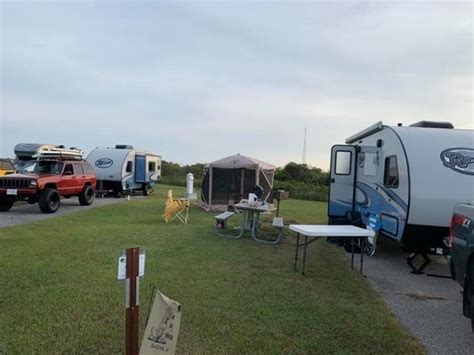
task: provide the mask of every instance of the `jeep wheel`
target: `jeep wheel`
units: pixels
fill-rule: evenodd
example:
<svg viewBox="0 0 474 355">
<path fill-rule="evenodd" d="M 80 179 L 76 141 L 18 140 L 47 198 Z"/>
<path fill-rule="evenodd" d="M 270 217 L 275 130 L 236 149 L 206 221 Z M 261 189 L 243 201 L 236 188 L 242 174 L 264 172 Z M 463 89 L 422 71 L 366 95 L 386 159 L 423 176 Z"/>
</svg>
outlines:
<svg viewBox="0 0 474 355">
<path fill-rule="evenodd" d="M 0 212 L 5 212 L 9 210 L 10 210 L 13 205 L 13 202 L 11 201 L 0 201 Z"/>
<path fill-rule="evenodd" d="M 60 205 L 60 198 L 59 194 L 56 189 L 52 188 L 46 188 L 42 193 L 40 196 L 39 200 L 39 204 L 40 210 L 44 213 L 54 213 L 59 209 Z"/>
<path fill-rule="evenodd" d="M 144 184 L 142 188 L 143 195 L 146 196 L 150 195 L 151 194 L 153 190 L 150 184 Z"/>
<path fill-rule="evenodd" d="M 79 196 L 79 201 L 81 205 L 86 206 L 91 205 L 93 202 L 95 198 L 95 193 L 93 189 L 90 185 L 85 185 Z"/>
</svg>

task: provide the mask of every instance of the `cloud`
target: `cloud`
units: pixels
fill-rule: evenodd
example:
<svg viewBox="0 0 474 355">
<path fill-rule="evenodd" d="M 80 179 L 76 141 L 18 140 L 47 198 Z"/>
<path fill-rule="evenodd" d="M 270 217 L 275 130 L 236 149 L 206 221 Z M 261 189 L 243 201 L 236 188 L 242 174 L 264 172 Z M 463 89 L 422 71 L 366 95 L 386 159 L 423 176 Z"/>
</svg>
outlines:
<svg viewBox="0 0 474 355">
<path fill-rule="evenodd" d="M 383 2 L 373 3 L 266 3 L 262 2 L 224 3 L 162 3 L 148 2 L 37 4 L 29 3 L 2 3 L 1 66 L 0 155 L 11 155 L 14 144 L 20 141 L 58 142 L 90 149 L 96 146 L 129 143 L 161 153 L 167 159 L 184 163 L 210 161 L 225 155 L 240 152 L 278 164 L 301 159 L 303 130 L 308 127 L 308 162 L 328 168 L 329 150 L 332 144 L 343 142 L 346 137 L 379 120 L 392 124 L 428 120 L 449 120 L 459 127 L 472 129 L 472 3 Z"/>
</svg>

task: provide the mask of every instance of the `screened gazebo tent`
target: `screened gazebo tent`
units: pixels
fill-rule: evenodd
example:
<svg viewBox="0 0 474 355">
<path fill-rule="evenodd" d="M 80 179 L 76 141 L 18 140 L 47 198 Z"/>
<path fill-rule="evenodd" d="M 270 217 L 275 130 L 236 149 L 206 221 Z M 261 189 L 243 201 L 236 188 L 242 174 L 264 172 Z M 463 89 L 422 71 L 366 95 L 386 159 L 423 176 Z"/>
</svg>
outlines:
<svg viewBox="0 0 474 355">
<path fill-rule="evenodd" d="M 237 155 L 229 156 L 210 163 L 206 165 L 201 187 L 205 210 L 225 210 L 230 201 L 237 202 L 241 199 L 246 197 L 250 193 L 254 192 L 255 186 L 259 186 L 263 190 L 262 199 L 266 200 L 270 197 L 273 184 L 274 176 L 276 167 L 270 164 L 257 159 L 238 154 Z"/>
</svg>

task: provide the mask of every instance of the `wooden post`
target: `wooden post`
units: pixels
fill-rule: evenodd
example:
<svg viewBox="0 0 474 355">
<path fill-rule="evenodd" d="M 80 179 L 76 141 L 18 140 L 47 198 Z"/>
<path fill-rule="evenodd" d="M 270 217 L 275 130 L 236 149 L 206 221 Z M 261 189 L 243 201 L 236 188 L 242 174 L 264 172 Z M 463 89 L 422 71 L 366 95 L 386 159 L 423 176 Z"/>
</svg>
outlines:
<svg viewBox="0 0 474 355">
<path fill-rule="evenodd" d="M 139 301 L 138 297 L 139 271 L 139 247 L 134 248 L 130 248 L 126 250 L 126 342 L 126 355 L 138 355 L 139 351 L 138 344 Z"/>
</svg>

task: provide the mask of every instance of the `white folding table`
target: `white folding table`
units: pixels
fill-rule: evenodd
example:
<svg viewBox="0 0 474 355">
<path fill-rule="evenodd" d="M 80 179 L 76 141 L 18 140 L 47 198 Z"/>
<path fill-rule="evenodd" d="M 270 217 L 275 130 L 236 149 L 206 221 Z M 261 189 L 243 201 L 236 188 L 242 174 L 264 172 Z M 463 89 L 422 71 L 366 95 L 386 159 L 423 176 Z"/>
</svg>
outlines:
<svg viewBox="0 0 474 355">
<path fill-rule="evenodd" d="M 363 256 L 367 237 L 373 237 L 375 233 L 373 230 L 366 229 L 350 225 L 297 225 L 293 224 L 289 226 L 290 230 L 297 233 L 297 237 L 294 268 L 297 272 L 297 266 L 299 247 L 304 245 L 303 259 L 302 274 L 304 275 L 306 262 L 307 246 L 314 241 L 322 237 L 358 238 L 361 238 L 362 244 L 360 268 L 360 272 L 362 275 L 363 267 Z M 354 260 L 354 245 L 353 243 L 351 263 L 351 267 L 353 268 Z M 304 243 L 300 244 L 300 235 L 304 236 Z"/>
</svg>

